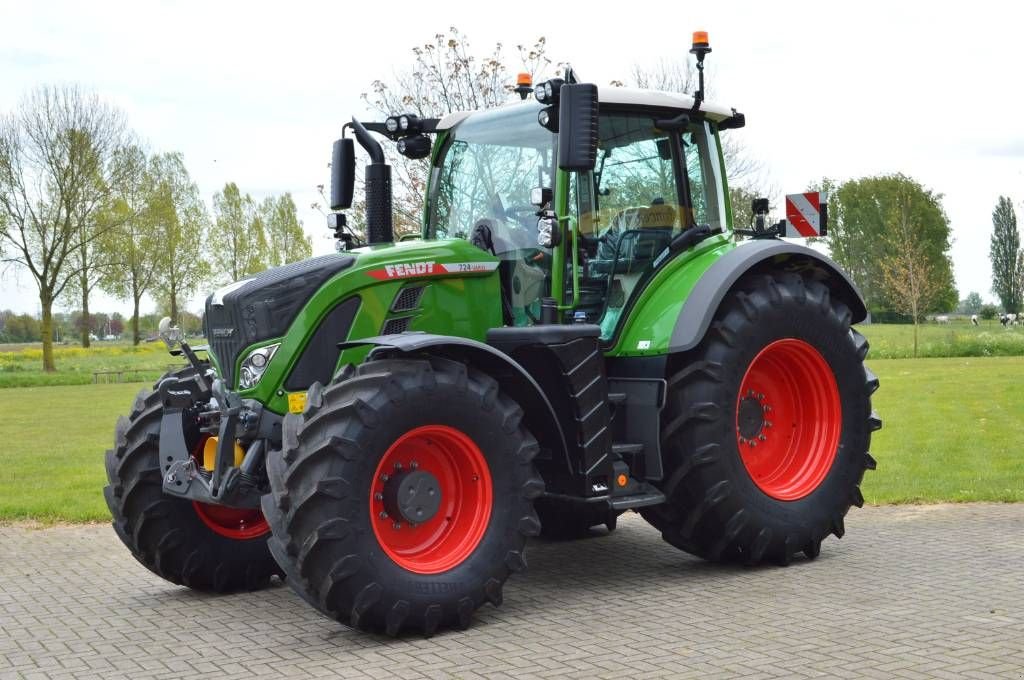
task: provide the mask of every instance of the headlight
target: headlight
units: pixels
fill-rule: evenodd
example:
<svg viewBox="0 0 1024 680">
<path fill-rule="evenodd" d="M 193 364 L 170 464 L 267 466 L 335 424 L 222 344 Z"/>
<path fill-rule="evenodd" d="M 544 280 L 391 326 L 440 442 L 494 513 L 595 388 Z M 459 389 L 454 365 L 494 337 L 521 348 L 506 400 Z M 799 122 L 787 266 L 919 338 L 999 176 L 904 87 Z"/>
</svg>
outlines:
<svg viewBox="0 0 1024 680">
<path fill-rule="evenodd" d="M 280 343 L 259 348 L 254 350 L 248 354 L 242 362 L 239 377 L 239 389 L 248 389 L 257 385 L 261 379 L 270 361 L 280 345 Z"/>
<path fill-rule="evenodd" d="M 537 244 L 542 248 L 550 248 L 559 244 L 560 240 L 560 232 L 558 229 L 558 224 L 556 219 L 547 217 L 543 217 L 538 220 L 537 227 Z"/>
<path fill-rule="evenodd" d="M 385 124 L 386 130 L 390 133 L 394 133 L 398 131 L 399 127 L 399 122 L 397 118 L 393 117 L 389 117 L 385 120 Z"/>
</svg>

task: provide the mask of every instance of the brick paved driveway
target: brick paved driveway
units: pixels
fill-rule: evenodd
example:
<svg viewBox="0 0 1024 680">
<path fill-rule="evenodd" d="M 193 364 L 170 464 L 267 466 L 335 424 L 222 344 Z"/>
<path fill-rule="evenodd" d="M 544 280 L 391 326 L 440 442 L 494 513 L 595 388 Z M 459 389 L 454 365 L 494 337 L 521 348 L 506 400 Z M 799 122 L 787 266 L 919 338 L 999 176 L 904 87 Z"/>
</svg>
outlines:
<svg viewBox="0 0 1024 680">
<path fill-rule="evenodd" d="M 469 632 L 447 632 L 430 639 L 383 639 L 355 633 L 317 615 L 284 586 L 256 594 L 220 597 L 200 595 L 162 582 L 132 560 L 107 526 L 67 527 L 44 530 L 0 526 L 0 677 L 176 678 L 207 675 L 225 679 L 278 676 L 440 678 L 771 676 L 1024 678 L 1024 505 L 972 505 L 865 509 L 851 513 L 843 541 L 827 540 L 819 560 L 780 568 L 746 569 L 709 565 L 674 550 L 636 516 L 625 516 L 617 533 L 568 544 L 536 542 L 529 548 L 530 571 L 508 584 L 502 609 L 483 608 Z"/>
</svg>

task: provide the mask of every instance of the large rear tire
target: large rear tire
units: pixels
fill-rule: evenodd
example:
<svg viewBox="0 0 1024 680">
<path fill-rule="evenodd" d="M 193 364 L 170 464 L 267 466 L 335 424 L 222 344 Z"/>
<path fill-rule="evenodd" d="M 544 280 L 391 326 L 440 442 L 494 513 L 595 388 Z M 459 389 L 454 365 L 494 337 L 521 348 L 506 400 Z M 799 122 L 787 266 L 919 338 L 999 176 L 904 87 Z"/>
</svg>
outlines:
<svg viewBox="0 0 1024 680">
<path fill-rule="evenodd" d="M 165 580 L 201 591 L 224 592 L 259 589 L 268 585 L 272 575 L 281 573 L 268 550 L 269 527 L 258 510 L 241 510 L 205 505 L 163 494 L 159 446 L 162 405 L 157 392 L 143 389 L 138 393 L 129 417 L 118 418 L 113 447 L 105 453 L 105 465 L 109 484 L 103 492 L 113 518 L 113 526 L 118 536 L 140 563 Z M 184 377 L 194 374 L 194 369 L 186 368 L 168 375 Z"/>
<path fill-rule="evenodd" d="M 439 358 L 374 360 L 341 372 L 327 389 L 317 384 L 309 389 L 305 413 L 285 418 L 282 452 L 267 459 L 272 493 L 263 498 L 263 509 L 273 529 L 271 550 L 296 592 L 324 614 L 352 627 L 395 635 L 406 629 L 430 635 L 440 627 L 468 627 L 475 611 L 487 600 L 496 606 L 502 601 L 502 586 L 512 571 L 525 569 L 525 539 L 541 531 L 532 501 L 543 492 L 543 483 L 531 463 L 538 450 L 537 442 L 522 425 L 523 410 L 500 392 L 496 380 L 459 362 Z"/>
<path fill-rule="evenodd" d="M 668 400 L 662 415 L 662 450 L 666 460 L 666 476 L 661 485 L 668 502 L 642 510 L 642 514 L 674 546 L 712 561 L 788 564 L 797 552 L 815 558 L 825 537 L 844 534 L 844 518 L 851 505 L 864 505 L 859 486 L 865 470 L 876 468 L 869 451 L 871 432 L 882 425 L 871 409 L 870 397 L 879 381 L 863 363 L 869 347 L 865 338 L 850 327 L 851 313 L 841 301 L 832 298 L 826 285 L 794 273 L 774 273 L 747 279 L 724 300 L 706 337 L 696 349 L 681 358 L 669 380 Z"/>
</svg>

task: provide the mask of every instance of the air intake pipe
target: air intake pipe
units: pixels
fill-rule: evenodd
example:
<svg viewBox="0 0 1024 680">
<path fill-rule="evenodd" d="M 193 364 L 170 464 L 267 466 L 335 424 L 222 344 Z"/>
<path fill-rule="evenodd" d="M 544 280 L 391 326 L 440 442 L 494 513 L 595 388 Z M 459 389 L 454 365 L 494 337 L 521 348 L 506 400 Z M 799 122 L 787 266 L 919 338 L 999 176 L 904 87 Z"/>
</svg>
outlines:
<svg viewBox="0 0 1024 680">
<path fill-rule="evenodd" d="M 391 168 L 385 161 L 385 157 L 380 145 L 357 119 L 353 118 L 352 124 L 356 139 L 369 155 L 372 162 L 365 167 L 366 224 L 368 244 L 394 242 L 393 228 Z"/>
</svg>

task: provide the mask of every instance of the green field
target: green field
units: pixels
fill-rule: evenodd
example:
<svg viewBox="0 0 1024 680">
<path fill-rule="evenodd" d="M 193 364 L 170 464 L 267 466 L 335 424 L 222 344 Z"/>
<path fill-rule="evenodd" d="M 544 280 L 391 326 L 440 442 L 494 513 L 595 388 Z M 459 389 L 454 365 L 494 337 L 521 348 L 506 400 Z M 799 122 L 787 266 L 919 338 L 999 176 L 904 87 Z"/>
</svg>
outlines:
<svg viewBox="0 0 1024 680">
<path fill-rule="evenodd" d="M 877 360 L 869 363 L 881 379 L 881 386 L 874 403 L 886 426 L 875 436 L 872 453 L 878 462 L 878 471 L 868 473 L 863 492 L 869 503 L 895 503 L 957 501 L 1024 501 L 1024 458 L 1019 449 L 1020 434 L 1024 429 L 1024 356 L 972 359 Z M 111 444 L 115 419 L 128 410 L 140 385 L 55 386 L 0 391 L 0 518 L 79 521 L 108 519 L 101 488 L 105 485 L 102 454 Z"/>
<path fill-rule="evenodd" d="M 162 342 L 145 343 L 134 348 L 128 343 L 113 343 L 99 342 L 89 349 L 72 346 L 55 347 L 56 373 L 44 373 L 41 369 L 41 349 L 40 345 L 0 345 L 0 388 L 52 385 L 77 385 L 93 383 L 93 372 L 117 370 L 126 372 L 119 378 L 124 381 L 151 383 L 167 370 L 168 366 L 180 363 L 169 357 Z M 982 322 L 978 328 L 963 320 L 948 324 L 925 323 L 920 326 L 919 357 L 967 357 L 1024 356 L 1024 326 L 1004 328 L 996 321 Z M 897 359 L 912 357 L 913 329 L 911 325 L 875 325 L 863 325 L 858 329 L 870 340 L 872 359 Z M 100 376 L 98 380 L 117 380 L 117 376 Z M 204 340 L 196 339 L 193 344 L 204 344 Z"/>
<path fill-rule="evenodd" d="M 996 321 L 982 321 L 979 326 L 974 326 L 967 321 L 955 321 L 948 324 L 924 323 L 919 326 L 919 347 L 918 356 L 931 358 L 958 357 L 1024 356 L 1024 326 L 1003 327 Z M 871 324 L 857 327 L 869 340 L 871 349 L 869 356 L 873 359 L 890 359 L 909 358 L 913 356 L 913 326 L 909 324 Z"/>
<path fill-rule="evenodd" d="M 54 385 L 79 385 L 92 383 L 96 371 L 125 371 L 120 379 L 125 381 L 152 382 L 168 370 L 168 366 L 183 363 L 169 355 L 163 342 L 144 343 L 134 347 L 129 343 L 98 342 L 86 350 L 78 346 L 56 346 L 54 350 L 57 373 L 46 373 L 42 371 L 42 345 L 0 345 L 0 388 Z M 117 381 L 118 375 L 97 376 L 100 381 Z"/>
</svg>

